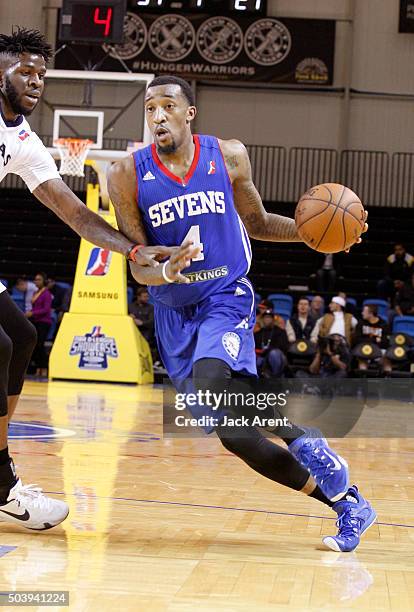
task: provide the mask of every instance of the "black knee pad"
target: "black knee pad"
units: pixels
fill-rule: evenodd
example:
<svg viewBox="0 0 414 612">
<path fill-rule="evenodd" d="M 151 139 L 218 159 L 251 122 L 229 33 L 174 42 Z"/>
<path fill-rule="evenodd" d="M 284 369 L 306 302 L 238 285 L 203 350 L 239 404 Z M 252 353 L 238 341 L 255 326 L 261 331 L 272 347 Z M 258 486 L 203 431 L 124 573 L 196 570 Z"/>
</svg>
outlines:
<svg viewBox="0 0 414 612">
<path fill-rule="evenodd" d="M 13 345 L 11 339 L 4 333 L 0 333 L 0 367 L 3 369 L 8 370 L 8 366 L 10 362 L 13 350 Z"/>
<path fill-rule="evenodd" d="M 8 415 L 8 410 L 7 395 L 2 393 L 0 395 L 0 418 Z"/>
<path fill-rule="evenodd" d="M 250 426 L 240 427 L 229 425 L 224 426 L 220 425 L 215 430 L 218 437 L 223 446 L 229 451 L 236 455 L 244 458 L 254 456 L 255 450 L 260 443 L 262 436 L 255 428 Z"/>
<path fill-rule="evenodd" d="M 204 392 L 208 390 L 213 393 L 220 393 L 227 386 L 226 382 L 231 380 L 232 374 L 230 367 L 223 361 L 219 359 L 209 358 L 204 358 L 197 361 L 193 364 L 193 374 L 192 376 L 195 389 Z"/>
<path fill-rule="evenodd" d="M 230 452 L 238 456 L 242 455 L 241 449 L 242 445 L 238 437 L 234 436 L 235 437 L 231 437 L 219 436 L 217 428 L 215 433 L 217 433 L 220 441 L 224 448 Z"/>
<path fill-rule="evenodd" d="M 13 359 L 17 361 L 30 359 L 37 343 L 37 331 L 33 324 L 27 320 L 20 325 L 18 336 L 13 338 Z"/>
<path fill-rule="evenodd" d="M 13 350 L 12 341 L 0 327 L 0 417 L 3 417 L 7 415 L 8 411 L 7 395 L 9 367 L 11 361 Z"/>
<path fill-rule="evenodd" d="M 231 369 L 226 362 L 215 358 L 203 358 L 196 361 L 193 365 L 193 381 L 210 379 L 225 380 L 231 379 L 232 375 Z"/>
<path fill-rule="evenodd" d="M 25 325 L 22 325 L 21 334 L 21 344 L 27 347 L 27 350 L 31 353 L 36 345 L 37 341 L 37 333 L 36 329 L 32 323 L 27 320 Z"/>
<path fill-rule="evenodd" d="M 26 370 L 37 342 L 37 332 L 35 327 L 27 320 L 23 320 L 19 322 L 19 333 L 13 338 L 12 345 L 13 349 L 9 372 L 7 389 L 8 388 L 7 394 L 10 396 L 19 395 L 22 389 Z"/>
</svg>

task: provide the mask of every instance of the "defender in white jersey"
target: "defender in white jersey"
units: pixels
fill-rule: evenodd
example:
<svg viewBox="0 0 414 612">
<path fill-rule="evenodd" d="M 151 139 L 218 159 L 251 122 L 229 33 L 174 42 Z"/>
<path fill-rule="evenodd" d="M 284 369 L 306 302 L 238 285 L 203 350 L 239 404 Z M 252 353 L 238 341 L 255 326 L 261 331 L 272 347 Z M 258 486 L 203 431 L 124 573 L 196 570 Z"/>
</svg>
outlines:
<svg viewBox="0 0 414 612">
<path fill-rule="evenodd" d="M 58 173 L 53 159 L 25 119 L 35 108 L 43 91 L 46 64 L 52 53 L 51 47 L 39 32 L 19 28 L 10 35 L 0 35 L 0 181 L 10 172 L 21 176 L 34 196 L 50 209 L 81 236 L 101 247 L 122 253 L 131 260 L 146 266 L 157 266 L 159 260 L 168 256 L 179 257 L 182 249 L 138 245 L 114 229 L 101 218 L 88 209 L 65 184 Z M 48 498 L 42 494 L 41 490 L 30 485 L 24 486 L 15 474 L 13 462 L 8 453 L 7 438 L 8 422 L 14 411 L 22 388 L 24 377 L 36 340 L 36 331 L 10 298 L 4 287 L 0 282 L 0 520 L 19 524 L 31 529 L 47 529 L 56 525 L 66 518 L 69 510 L 65 502 Z"/>
</svg>

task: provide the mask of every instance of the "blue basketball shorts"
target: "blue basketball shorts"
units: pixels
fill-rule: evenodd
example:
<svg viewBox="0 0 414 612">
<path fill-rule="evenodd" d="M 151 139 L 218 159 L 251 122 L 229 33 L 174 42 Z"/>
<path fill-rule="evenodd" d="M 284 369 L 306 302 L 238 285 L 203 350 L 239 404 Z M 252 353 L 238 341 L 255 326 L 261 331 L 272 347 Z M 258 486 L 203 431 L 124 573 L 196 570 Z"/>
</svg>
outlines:
<svg viewBox="0 0 414 612">
<path fill-rule="evenodd" d="M 169 376 L 175 382 L 192 377 L 193 364 L 198 360 L 204 358 L 215 358 L 226 362 L 232 370 L 244 375 L 257 376 L 255 349 L 253 330 L 255 319 L 255 303 L 253 287 L 247 278 L 243 277 L 225 288 L 194 305 L 178 307 L 170 307 L 156 302 L 154 306 L 155 326 L 157 341 L 160 354 Z"/>
</svg>

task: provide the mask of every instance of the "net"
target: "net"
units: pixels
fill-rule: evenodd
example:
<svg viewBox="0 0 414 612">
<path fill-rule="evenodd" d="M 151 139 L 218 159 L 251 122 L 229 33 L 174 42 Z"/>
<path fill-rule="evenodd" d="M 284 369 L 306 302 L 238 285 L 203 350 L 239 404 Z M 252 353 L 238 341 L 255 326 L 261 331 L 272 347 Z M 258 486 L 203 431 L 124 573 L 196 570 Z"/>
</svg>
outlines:
<svg viewBox="0 0 414 612">
<path fill-rule="evenodd" d="M 59 172 L 62 175 L 76 176 L 83 177 L 84 175 L 84 165 L 88 154 L 89 148 L 93 141 L 88 139 L 64 138 L 60 138 L 55 141 L 55 145 L 58 149 L 61 161 Z"/>
</svg>

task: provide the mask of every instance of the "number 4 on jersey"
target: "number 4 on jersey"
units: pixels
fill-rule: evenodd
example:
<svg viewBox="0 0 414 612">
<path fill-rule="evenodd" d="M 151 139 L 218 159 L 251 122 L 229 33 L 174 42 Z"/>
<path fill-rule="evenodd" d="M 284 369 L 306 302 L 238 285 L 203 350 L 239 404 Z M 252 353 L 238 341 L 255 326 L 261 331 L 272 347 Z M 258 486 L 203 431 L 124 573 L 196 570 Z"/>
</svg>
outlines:
<svg viewBox="0 0 414 612">
<path fill-rule="evenodd" d="M 196 248 L 198 247 L 200 249 L 200 253 L 196 257 L 191 260 L 194 261 L 200 261 L 204 260 L 204 256 L 203 251 L 204 246 L 200 239 L 200 225 L 193 225 L 190 229 L 184 239 L 183 243 L 189 240 L 193 243 L 193 247 Z"/>
</svg>

